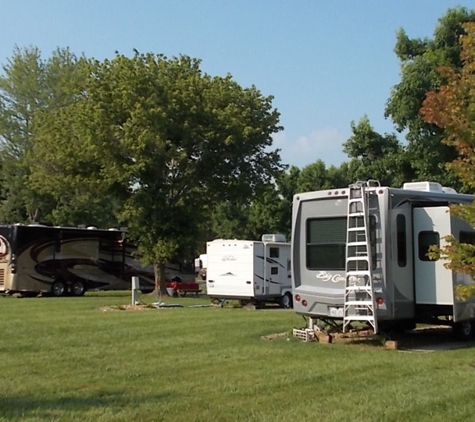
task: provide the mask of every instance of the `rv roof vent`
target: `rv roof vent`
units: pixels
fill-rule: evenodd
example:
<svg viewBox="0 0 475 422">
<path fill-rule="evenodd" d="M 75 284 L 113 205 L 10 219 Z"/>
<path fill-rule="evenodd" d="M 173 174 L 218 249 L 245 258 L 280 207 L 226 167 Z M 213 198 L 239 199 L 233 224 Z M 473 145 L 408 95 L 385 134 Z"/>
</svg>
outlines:
<svg viewBox="0 0 475 422">
<path fill-rule="evenodd" d="M 90 230 L 95 230 L 98 228 L 95 226 L 88 226 L 87 229 Z"/>
<path fill-rule="evenodd" d="M 404 183 L 403 188 L 403 189 L 408 190 L 424 191 L 437 192 L 443 192 L 443 187 L 439 183 L 433 182 L 429 182 L 425 181 L 423 182 L 414 182 Z"/>
<path fill-rule="evenodd" d="M 265 234 L 263 235 L 262 236 L 262 242 L 286 242 L 286 239 L 284 235 L 282 234 Z"/>
</svg>

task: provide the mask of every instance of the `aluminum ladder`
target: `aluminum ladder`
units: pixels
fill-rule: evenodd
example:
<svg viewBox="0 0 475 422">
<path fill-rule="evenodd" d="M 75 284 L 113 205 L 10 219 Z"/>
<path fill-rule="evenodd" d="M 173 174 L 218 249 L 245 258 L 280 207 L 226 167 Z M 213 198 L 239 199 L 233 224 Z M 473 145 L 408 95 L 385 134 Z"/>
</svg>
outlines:
<svg viewBox="0 0 475 422">
<path fill-rule="evenodd" d="M 369 185 L 365 182 L 359 182 L 349 186 L 348 203 L 346 255 L 346 275 L 345 280 L 343 333 L 347 330 L 351 323 L 358 321 L 368 323 L 372 326 L 375 333 L 378 331 L 376 313 L 376 308 L 372 270 L 373 268 L 369 230 L 368 195 L 366 189 Z"/>
</svg>

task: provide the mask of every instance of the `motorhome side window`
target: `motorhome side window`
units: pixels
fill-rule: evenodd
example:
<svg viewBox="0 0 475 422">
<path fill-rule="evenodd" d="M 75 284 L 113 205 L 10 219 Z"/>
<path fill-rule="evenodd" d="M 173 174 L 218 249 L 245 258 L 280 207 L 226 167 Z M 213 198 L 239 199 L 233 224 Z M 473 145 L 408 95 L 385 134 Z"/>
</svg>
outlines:
<svg viewBox="0 0 475 422">
<path fill-rule="evenodd" d="M 397 234 L 397 262 L 400 267 L 405 267 L 407 262 L 407 258 L 406 235 L 406 219 L 404 215 L 400 214 L 396 217 Z"/>
<path fill-rule="evenodd" d="M 431 259 L 428 255 L 430 251 L 430 246 L 440 246 L 440 236 L 438 232 L 428 231 L 421 231 L 418 236 L 419 248 L 418 254 L 421 261 L 428 261 L 437 260 L 439 259 Z"/>
<path fill-rule="evenodd" d="M 311 219 L 307 220 L 306 235 L 306 264 L 308 269 L 313 270 L 345 270 L 346 241 L 347 217 L 341 217 L 339 218 L 327 218 Z"/>
<path fill-rule="evenodd" d="M 279 258 L 279 248 L 275 247 L 271 247 L 269 252 L 269 256 L 272 258 Z"/>
<path fill-rule="evenodd" d="M 271 274 L 274 275 L 278 274 L 278 267 L 271 267 Z"/>
</svg>

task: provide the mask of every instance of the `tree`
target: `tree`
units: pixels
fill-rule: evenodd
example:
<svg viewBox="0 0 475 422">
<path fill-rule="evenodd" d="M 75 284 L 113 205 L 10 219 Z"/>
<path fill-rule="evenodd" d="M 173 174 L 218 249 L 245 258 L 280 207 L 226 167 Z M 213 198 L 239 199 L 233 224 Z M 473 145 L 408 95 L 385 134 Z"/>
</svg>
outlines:
<svg viewBox="0 0 475 422">
<path fill-rule="evenodd" d="M 348 171 L 352 181 L 374 179 L 387 186 L 402 186 L 403 182 L 412 178 L 409 160 L 404 148 L 400 143 L 394 134 L 385 134 L 384 136 L 376 132 L 371 125 L 367 116 L 364 116 L 357 125 L 351 121 L 351 127 L 353 134 L 343 145 L 344 152 L 348 155 L 351 160 L 348 164 Z"/>
<path fill-rule="evenodd" d="M 448 82 L 437 91 L 432 91 L 428 93 L 422 107 L 421 112 L 427 122 L 445 129 L 444 143 L 454 148 L 459 155 L 449 166 L 456 173 L 467 188 L 473 191 L 475 187 L 475 66 L 475 23 L 465 23 L 464 27 L 467 34 L 461 37 L 461 68 L 442 67 L 438 70 Z M 474 281 L 475 277 L 475 243 L 459 243 L 452 235 L 448 239 L 448 245 L 442 252 L 443 256 L 449 259 L 448 267 L 458 272 L 468 274 Z M 475 202 L 470 205 L 461 205 L 452 207 L 454 213 L 475 227 Z M 457 293 L 463 298 L 469 297 L 475 293 L 475 283 L 470 285 L 461 287 Z"/>
<path fill-rule="evenodd" d="M 30 166 L 29 159 L 34 160 L 31 154 L 37 135 L 37 115 L 44 109 L 60 109 L 73 100 L 81 83 L 81 74 L 78 59 L 67 49 L 57 49 L 48 60 L 42 60 L 40 51 L 35 47 L 23 49 L 16 47 L 12 57 L 3 68 L 4 74 L 0 78 L 0 160 L 1 196 L 0 217 L 3 222 L 30 222 L 39 220 L 41 211 L 45 219 L 54 205 L 54 200 L 48 193 L 40 194 L 29 182 Z"/>
<path fill-rule="evenodd" d="M 437 181 L 447 186 L 451 186 L 461 189 L 457 178 L 446 168 L 444 164 L 451 161 L 457 156 L 453 147 L 441 142 L 444 136 L 443 129 L 424 120 L 419 112 L 427 92 L 438 89 L 445 81 L 445 76 L 438 72 L 437 68 L 441 66 L 448 66 L 456 69 L 461 67 L 459 36 L 464 33 L 463 22 L 475 21 L 475 12 L 462 8 L 452 8 L 439 21 L 435 29 L 434 39 L 410 39 L 402 29 L 398 32 L 395 51 L 401 63 L 401 80 L 393 89 L 385 111 L 386 116 L 391 117 L 399 132 L 406 132 L 406 137 L 408 141 L 408 151 L 415 174 L 416 179 Z"/>
<path fill-rule="evenodd" d="M 41 135 L 35 145 L 34 153 L 39 158 L 31 178 L 39 189 L 40 184 L 59 201 L 61 194 L 69 190 L 94 202 L 97 197 L 108 196 L 119 199 L 114 212 L 120 222 L 128 226 L 131 239 L 137 243 L 143 262 L 154 265 L 156 278 L 161 290 L 165 291 L 164 267 L 169 260 L 192 253 L 198 235 L 206 218 L 205 212 L 214 201 L 251 199 L 283 170 L 278 151 L 267 150 L 272 144 L 271 135 L 280 130 L 278 111 L 272 108 L 272 97 L 264 97 L 256 87 L 242 88 L 230 77 L 212 77 L 200 71 L 200 61 L 186 56 L 170 59 L 162 55 L 136 53 L 131 59 L 121 55 L 103 62 L 90 61 L 89 77 L 81 95 L 70 105 L 41 115 Z"/>
</svg>

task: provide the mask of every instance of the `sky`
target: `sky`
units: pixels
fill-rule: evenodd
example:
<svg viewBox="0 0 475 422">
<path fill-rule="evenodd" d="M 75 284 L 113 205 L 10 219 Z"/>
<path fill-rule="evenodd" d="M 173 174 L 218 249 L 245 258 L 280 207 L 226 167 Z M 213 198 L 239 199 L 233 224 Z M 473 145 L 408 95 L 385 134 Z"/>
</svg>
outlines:
<svg viewBox="0 0 475 422">
<path fill-rule="evenodd" d="M 376 131 L 382 134 L 395 132 L 392 122 L 384 117 L 384 108 L 393 88 L 400 80 L 398 60 L 393 50 L 398 29 L 403 28 L 410 38 L 432 38 L 438 20 L 452 7 L 461 6 L 475 10 L 475 0 L 455 1 L 445 0 L 127 0 L 0 0 L 0 65 L 5 65 L 16 47 L 38 47 L 46 60 L 56 48 L 68 47 L 76 54 L 100 60 L 114 57 L 116 51 L 132 57 L 134 48 L 142 53 L 160 53 L 170 57 L 185 55 L 202 60 L 201 69 L 212 76 L 231 75 L 243 87 L 254 85 L 266 96 L 274 96 L 273 105 L 280 113 L 280 123 L 285 129 L 274 136 L 273 147 L 281 150 L 282 162 L 302 168 L 320 159 L 328 166 L 340 164 L 348 159 L 342 150 L 342 145 L 351 135 L 351 121 L 358 122 L 365 114 Z"/>
</svg>

